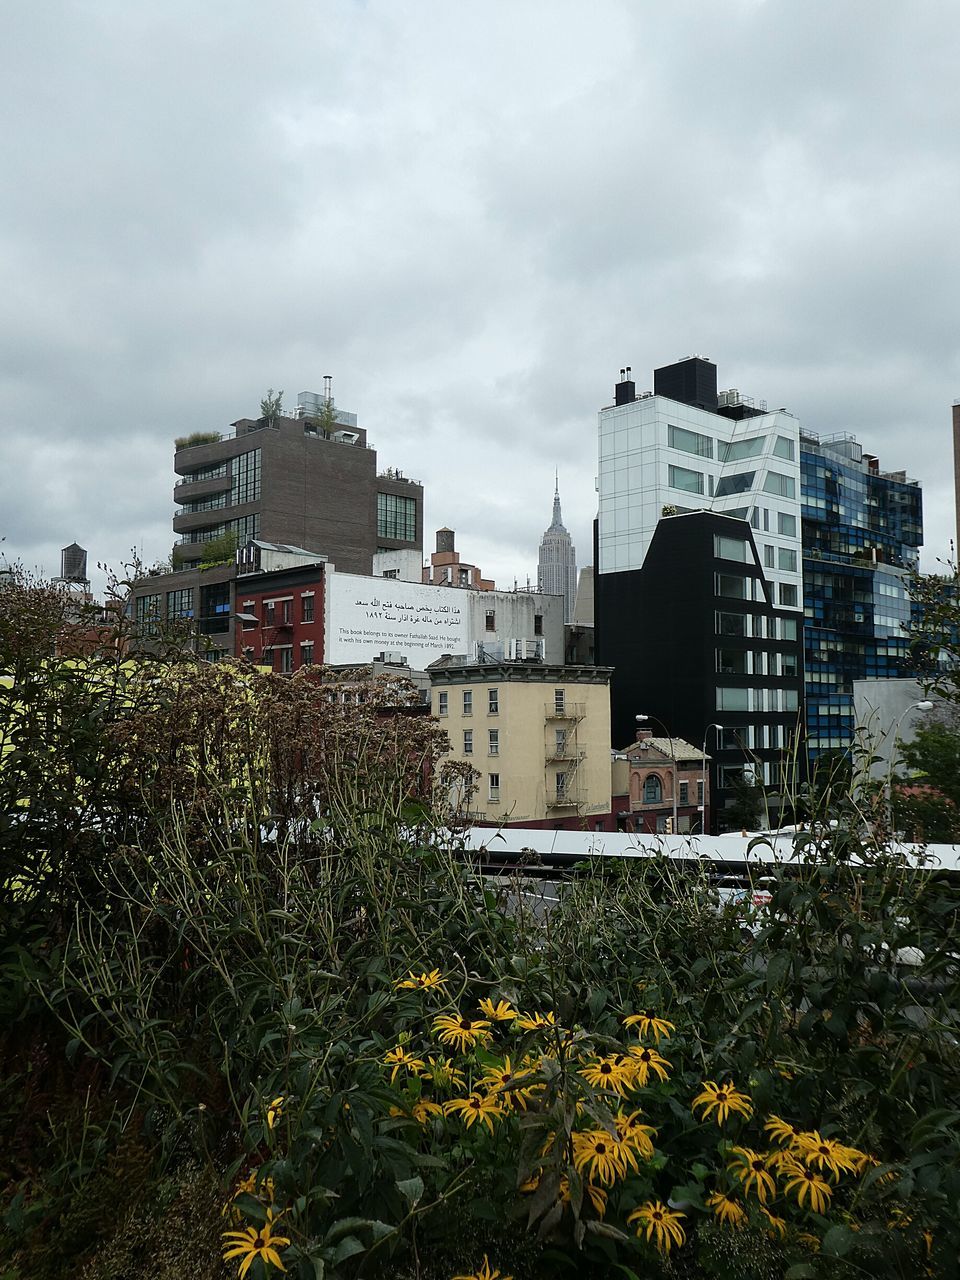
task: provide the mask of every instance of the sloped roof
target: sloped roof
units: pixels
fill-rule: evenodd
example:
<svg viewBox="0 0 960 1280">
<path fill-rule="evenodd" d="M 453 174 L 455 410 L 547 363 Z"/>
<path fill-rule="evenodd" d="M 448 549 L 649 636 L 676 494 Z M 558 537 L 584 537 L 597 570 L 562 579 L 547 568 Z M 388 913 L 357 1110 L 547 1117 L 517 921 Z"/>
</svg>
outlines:
<svg viewBox="0 0 960 1280">
<path fill-rule="evenodd" d="M 668 759 L 701 761 L 704 753 L 701 746 L 696 746 L 679 738 L 672 738 L 651 735 L 633 743 L 622 750 L 626 756 L 642 755 L 652 747 L 663 756 Z M 712 759 L 708 753 L 706 759 Z"/>
</svg>

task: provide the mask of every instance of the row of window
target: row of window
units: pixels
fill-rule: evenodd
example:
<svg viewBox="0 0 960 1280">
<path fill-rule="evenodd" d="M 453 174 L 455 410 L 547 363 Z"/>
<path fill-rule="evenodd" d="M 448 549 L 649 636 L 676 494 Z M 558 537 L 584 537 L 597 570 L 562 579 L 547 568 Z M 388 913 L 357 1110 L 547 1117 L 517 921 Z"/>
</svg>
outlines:
<svg viewBox="0 0 960 1280">
<path fill-rule="evenodd" d="M 663 802 L 663 786 L 661 778 L 655 774 L 648 774 L 644 781 L 642 792 L 642 804 L 658 804 Z M 689 804 L 689 781 L 678 781 L 678 805 L 685 806 Z M 697 804 L 703 806 L 704 784 L 702 779 L 697 781 Z"/>
<path fill-rule="evenodd" d="M 761 579 L 747 576 L 722 573 L 715 573 L 715 594 L 718 596 L 749 601 L 763 602 L 765 598 Z M 799 592 L 796 584 L 776 582 L 778 604 L 784 607 L 798 607 Z"/>
<path fill-rule="evenodd" d="M 263 617 L 261 625 L 265 628 L 293 624 L 293 598 L 267 601 L 263 603 Z M 315 598 L 313 592 L 300 594 L 301 608 L 300 622 L 307 624 L 315 622 Z M 243 630 L 248 631 L 255 629 L 258 625 L 257 621 L 244 620 L 242 624 Z M 242 611 L 249 614 L 255 606 L 252 600 L 243 601 Z"/>
<path fill-rule="evenodd" d="M 778 618 L 773 616 L 727 611 L 716 611 L 715 616 L 716 635 L 733 637 L 779 639 L 786 641 L 796 641 L 798 637 L 798 621 L 794 618 Z"/>
<path fill-rule="evenodd" d="M 270 646 L 263 649 L 260 662 L 278 672 L 284 674 L 292 673 L 296 669 L 294 663 L 294 648 L 291 644 L 284 646 Z M 299 667 L 312 665 L 314 660 L 314 643 L 310 641 L 304 641 L 299 644 Z"/>
<path fill-rule="evenodd" d="M 225 461 L 220 463 L 210 465 L 184 474 L 178 484 L 195 483 L 211 479 L 225 477 L 228 473 L 228 463 Z"/>
<path fill-rule="evenodd" d="M 668 446 L 689 454 L 710 459 L 714 458 L 714 438 L 672 424 L 668 424 Z M 718 460 L 722 463 L 737 461 L 761 455 L 764 451 L 768 438 L 766 434 L 730 442 L 716 441 Z M 789 437 L 777 436 L 774 444 L 773 455 L 787 461 L 795 461 L 795 444 Z"/>
<path fill-rule="evenodd" d="M 496 729 L 489 729 L 488 736 L 487 755 L 499 755 L 500 731 Z M 474 730 L 463 730 L 463 754 L 470 755 L 474 752 Z"/>
<path fill-rule="evenodd" d="M 794 651 L 777 651 L 718 648 L 715 652 L 716 671 L 721 674 L 736 675 L 757 675 L 779 677 L 795 677 L 798 673 L 798 658 Z"/>
<path fill-rule="evenodd" d="M 554 688 L 553 710 L 556 715 L 564 715 L 566 710 L 565 688 Z M 499 688 L 487 688 L 487 714 L 499 714 Z M 446 716 L 449 712 L 449 690 L 439 690 L 437 696 L 437 715 Z M 472 715 L 474 707 L 472 689 L 465 689 L 461 691 L 462 705 L 462 714 L 466 716 Z M 566 731 L 556 731 L 560 733 Z"/>
<path fill-rule="evenodd" d="M 782 689 L 718 686 L 716 690 L 716 708 L 720 711 L 765 712 L 796 712 L 799 708 L 799 692 L 794 689 Z"/>
<path fill-rule="evenodd" d="M 377 535 L 382 538 L 412 542 L 416 540 L 416 502 L 414 498 L 393 494 L 377 492 Z"/>
</svg>

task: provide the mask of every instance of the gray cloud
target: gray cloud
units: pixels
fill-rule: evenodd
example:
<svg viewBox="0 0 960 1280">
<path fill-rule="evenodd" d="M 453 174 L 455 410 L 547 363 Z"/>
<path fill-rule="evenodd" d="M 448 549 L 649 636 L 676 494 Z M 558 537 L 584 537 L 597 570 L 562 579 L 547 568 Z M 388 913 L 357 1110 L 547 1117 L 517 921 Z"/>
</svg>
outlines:
<svg viewBox="0 0 960 1280">
<path fill-rule="evenodd" d="M 865 0 L 787 6 L 752 0 L 637 6 L 625 0 L 448 6 L 438 0 L 208 5 L 56 1 L 17 9 L 0 52 L 0 164 L 6 178 L 0 202 L 0 426 L 0 529 L 6 553 L 56 570 L 58 548 L 75 539 L 116 564 L 136 545 L 151 559 L 170 549 L 172 437 L 253 412 L 266 386 L 315 390 L 331 371 L 339 403 L 358 412 L 383 461 L 425 481 L 428 527 L 456 526 L 460 551 L 506 585 L 533 573 L 558 467 L 566 521 L 586 564 L 595 504 L 595 410 L 609 401 L 617 369 L 628 362 L 644 386 L 654 366 L 696 350 L 717 359 L 721 383 L 787 407 L 815 432 L 851 431 L 890 468 L 905 467 L 924 483 L 930 561 L 953 533 L 948 405 L 960 392 L 956 323 L 960 15 L 950 0 L 878 8 Z"/>
</svg>

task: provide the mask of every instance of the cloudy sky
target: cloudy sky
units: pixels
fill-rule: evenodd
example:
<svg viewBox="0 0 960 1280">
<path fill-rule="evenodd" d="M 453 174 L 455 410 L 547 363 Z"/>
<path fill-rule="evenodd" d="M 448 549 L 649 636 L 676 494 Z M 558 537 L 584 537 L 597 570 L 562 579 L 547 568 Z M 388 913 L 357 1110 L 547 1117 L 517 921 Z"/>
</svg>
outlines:
<svg viewBox="0 0 960 1280">
<path fill-rule="evenodd" d="M 0 44 L 0 426 L 0 552 L 55 573 L 61 546 L 76 540 L 115 566 L 135 547 L 153 561 L 172 545 L 172 437 L 256 413 L 265 389 L 318 390 L 329 372 L 339 406 L 357 412 L 381 460 L 425 482 L 427 530 L 455 526 L 461 553 L 506 587 L 535 573 L 538 538 L 550 520 L 554 467 L 581 564 L 590 560 L 597 417 L 623 364 L 648 388 L 653 367 L 697 351 L 718 362 L 720 384 L 788 408 L 815 432 L 853 431 L 888 470 L 905 467 L 924 484 L 928 568 L 954 535 L 949 406 L 960 394 L 957 310 L 960 294 L 960 9 L 955 0 L 577 0 L 368 0 L 75 0 L 7 5 Z"/>
</svg>

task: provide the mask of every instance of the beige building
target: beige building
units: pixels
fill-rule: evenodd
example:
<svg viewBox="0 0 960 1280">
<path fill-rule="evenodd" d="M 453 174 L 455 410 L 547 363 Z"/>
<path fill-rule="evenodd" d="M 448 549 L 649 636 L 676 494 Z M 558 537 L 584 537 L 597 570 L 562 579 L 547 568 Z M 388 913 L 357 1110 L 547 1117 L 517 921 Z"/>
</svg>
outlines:
<svg viewBox="0 0 960 1280">
<path fill-rule="evenodd" d="M 570 827 L 594 826 L 609 817 L 611 806 L 610 704 L 609 695 L 610 667 L 556 665 L 525 661 L 476 662 L 460 658 L 443 658 L 430 666 L 432 711 L 449 735 L 451 759 L 469 762 L 480 776 L 471 810 L 474 821 L 507 825 Z"/>
</svg>

